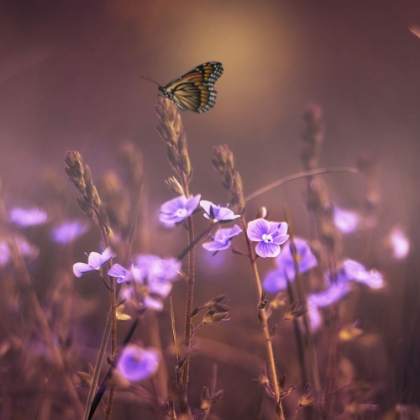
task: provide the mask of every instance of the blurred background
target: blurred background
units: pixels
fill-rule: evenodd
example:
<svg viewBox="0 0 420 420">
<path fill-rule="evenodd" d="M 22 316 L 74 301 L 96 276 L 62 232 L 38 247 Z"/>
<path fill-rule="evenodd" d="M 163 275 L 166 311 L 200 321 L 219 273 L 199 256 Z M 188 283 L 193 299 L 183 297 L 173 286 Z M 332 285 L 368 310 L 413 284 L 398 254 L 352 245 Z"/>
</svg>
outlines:
<svg viewBox="0 0 420 420">
<path fill-rule="evenodd" d="M 387 409 L 398 403 L 420 403 L 420 347 L 420 316 L 418 311 L 420 263 L 416 257 L 420 236 L 419 158 L 420 150 L 420 39 L 408 30 L 411 25 L 420 25 L 420 9 L 417 1 L 360 0 L 284 1 L 214 0 L 210 1 L 58 0 L 1 0 L 0 5 L 0 174 L 6 207 L 45 207 L 41 178 L 46 169 L 56 172 L 59 180 L 67 184 L 67 217 L 82 216 L 75 203 L 77 193 L 64 172 L 64 155 L 68 149 L 79 150 L 97 180 L 116 165 L 119 146 L 129 139 L 141 149 L 144 159 L 144 172 L 149 191 L 150 251 L 166 256 L 176 255 L 183 246 L 183 236 L 158 229 L 157 215 L 160 204 L 173 197 L 163 182 L 171 174 L 163 144 L 155 128 L 157 121 L 154 110 L 158 88 L 139 77 L 146 74 L 164 85 L 196 65 L 210 60 L 223 62 L 224 74 L 217 83 L 217 105 L 206 114 L 182 113 L 194 172 L 191 190 L 221 205 L 229 200 L 211 163 L 213 146 L 226 143 L 234 153 L 246 195 L 279 178 L 302 170 L 299 158 L 303 128 L 302 115 L 307 104 L 316 103 L 322 108 L 325 137 L 320 167 L 355 166 L 358 154 L 370 149 L 378 163 L 381 211 L 379 241 L 396 225 L 405 231 L 411 241 L 410 259 L 391 267 L 392 278 L 387 279 L 400 294 L 400 300 L 387 299 L 372 306 L 372 318 L 386 332 L 390 318 L 398 318 L 386 340 L 379 369 L 383 391 L 381 401 Z M 202 302 L 219 293 L 228 293 L 239 314 L 243 305 L 256 305 L 253 284 L 235 276 L 235 269 L 209 268 L 208 256 L 199 250 L 200 264 L 196 300 Z M 287 203 L 297 235 L 308 236 L 309 226 L 302 181 L 295 181 L 256 199 L 246 208 L 251 219 L 264 204 L 274 220 L 284 217 L 283 205 Z M 333 203 L 355 210 L 364 204 L 361 175 L 342 173 L 324 176 Z M 233 392 L 222 404 L 225 418 L 245 418 L 246 407 L 237 408 L 229 398 L 242 399 Z M 78 241 L 76 258 L 95 249 L 99 240 Z M 101 335 L 101 321 L 91 323 L 92 340 L 97 345 Z M 358 240 L 349 240 L 344 255 L 357 254 Z M 215 326 L 224 339 L 233 333 L 232 325 Z M 386 262 L 377 255 L 371 262 L 379 269 Z M 201 384 L 191 391 L 197 400 Z M 42 276 L 37 275 L 38 288 L 43 289 Z M 258 332 L 258 324 L 252 313 L 250 317 Z M 369 352 L 366 360 L 375 358 L 375 351 Z M 246 392 L 256 392 L 251 383 Z M 234 346 L 241 349 L 240 339 Z M 231 254 L 224 258 L 233 262 Z M 270 266 L 264 262 L 263 271 Z"/>
</svg>

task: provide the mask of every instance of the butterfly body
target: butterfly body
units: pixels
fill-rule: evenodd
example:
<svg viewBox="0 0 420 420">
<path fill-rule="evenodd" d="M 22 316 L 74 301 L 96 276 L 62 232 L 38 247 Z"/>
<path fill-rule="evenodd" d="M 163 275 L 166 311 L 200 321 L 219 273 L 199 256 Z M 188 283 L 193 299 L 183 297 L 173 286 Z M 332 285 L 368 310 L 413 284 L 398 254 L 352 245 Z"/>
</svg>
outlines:
<svg viewBox="0 0 420 420">
<path fill-rule="evenodd" d="M 212 61 L 200 65 L 167 84 L 166 86 L 159 86 L 159 90 L 169 99 L 174 101 L 181 110 L 190 110 L 198 113 L 202 113 L 207 111 L 214 106 L 217 92 L 214 88 L 214 84 L 224 71 L 221 63 Z"/>
</svg>

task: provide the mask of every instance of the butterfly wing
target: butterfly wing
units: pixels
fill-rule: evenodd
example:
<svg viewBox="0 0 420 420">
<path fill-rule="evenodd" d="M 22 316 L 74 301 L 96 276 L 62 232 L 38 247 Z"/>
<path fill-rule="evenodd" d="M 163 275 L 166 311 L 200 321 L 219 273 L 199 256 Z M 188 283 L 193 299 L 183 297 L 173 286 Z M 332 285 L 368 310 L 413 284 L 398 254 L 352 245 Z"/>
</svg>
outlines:
<svg viewBox="0 0 420 420">
<path fill-rule="evenodd" d="M 207 111 L 214 106 L 217 92 L 214 88 L 214 84 L 223 72 L 222 64 L 218 62 L 209 62 L 198 66 L 169 83 L 164 87 L 159 88 L 167 98 L 174 100 L 178 107 L 183 110 L 190 110 L 195 112 L 202 113 Z"/>
</svg>

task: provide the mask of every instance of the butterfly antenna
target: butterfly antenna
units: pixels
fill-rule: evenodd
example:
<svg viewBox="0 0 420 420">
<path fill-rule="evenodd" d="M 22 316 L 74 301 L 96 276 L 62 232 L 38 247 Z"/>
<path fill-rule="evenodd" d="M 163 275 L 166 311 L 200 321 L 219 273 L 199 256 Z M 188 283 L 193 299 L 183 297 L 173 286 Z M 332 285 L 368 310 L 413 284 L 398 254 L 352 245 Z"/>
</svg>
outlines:
<svg viewBox="0 0 420 420">
<path fill-rule="evenodd" d="M 158 83 L 153 79 L 150 76 L 140 75 L 140 77 L 150 82 L 155 84 L 160 87 L 160 84 Z"/>
</svg>

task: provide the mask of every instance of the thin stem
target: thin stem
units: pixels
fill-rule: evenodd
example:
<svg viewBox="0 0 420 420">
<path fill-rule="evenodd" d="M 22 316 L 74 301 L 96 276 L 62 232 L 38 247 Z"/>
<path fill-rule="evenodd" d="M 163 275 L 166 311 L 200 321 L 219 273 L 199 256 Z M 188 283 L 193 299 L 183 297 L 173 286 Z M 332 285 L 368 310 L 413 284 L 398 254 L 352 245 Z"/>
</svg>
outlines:
<svg viewBox="0 0 420 420">
<path fill-rule="evenodd" d="M 110 290 L 111 312 L 111 321 L 112 319 L 111 328 L 111 356 L 112 360 L 114 359 L 116 354 L 117 348 L 117 324 L 116 307 L 117 309 L 116 301 L 116 297 L 115 278 L 110 277 Z M 116 388 L 115 386 L 111 386 L 110 391 L 107 408 L 106 411 L 106 415 L 105 420 L 109 420 L 111 416 L 113 404 L 115 396 Z"/>
<path fill-rule="evenodd" d="M 304 304 L 305 310 L 303 317 L 303 322 L 307 336 L 309 352 L 311 360 L 312 374 L 316 394 L 318 395 L 320 391 L 320 377 L 317 357 L 315 345 L 313 337 L 311 325 L 308 312 L 306 293 L 305 293 L 302 282 L 302 276 L 300 272 L 298 259 L 297 258 L 297 249 L 294 240 L 294 232 L 292 223 L 288 208 L 285 208 L 286 215 L 286 219 L 288 223 L 289 229 L 291 251 L 295 273 L 295 283 L 297 287 L 298 299 Z"/>
<path fill-rule="evenodd" d="M 294 331 L 296 343 L 298 354 L 299 363 L 301 371 L 301 380 L 304 386 L 307 382 L 307 378 L 305 362 L 304 350 L 302 337 L 301 332 L 299 328 L 298 319 L 293 319 Z M 288 278 L 286 274 L 287 286 L 287 291 L 290 303 L 293 303 L 295 299 L 289 278 Z"/>
<path fill-rule="evenodd" d="M 207 236 L 208 236 L 215 224 L 213 224 L 203 231 L 196 237 L 195 237 L 191 243 L 189 242 L 187 247 L 181 252 L 177 258 L 180 261 L 185 258 L 186 255 L 200 242 Z"/>
<path fill-rule="evenodd" d="M 107 346 L 111 332 L 112 320 L 112 312 L 110 309 L 107 319 L 106 327 L 105 328 L 100 347 L 97 359 L 95 365 L 91 385 L 89 389 L 88 397 L 86 402 L 83 420 L 87 420 L 91 409 L 92 402 L 94 398 L 99 379 L 100 374 L 103 363 L 105 357 Z"/>
<path fill-rule="evenodd" d="M 187 393 L 188 391 L 189 369 L 189 350 L 192 327 L 191 313 L 193 308 L 193 300 L 195 280 L 195 252 L 193 247 L 190 248 L 189 255 L 188 274 L 187 291 L 186 318 L 185 337 L 186 359 L 184 367 L 183 376 L 184 398 L 181 405 L 181 412 L 185 413 L 189 411 L 188 402 L 188 397 Z M 191 246 L 194 242 L 194 229 L 192 217 L 188 217 L 188 245 Z"/>
<path fill-rule="evenodd" d="M 357 168 L 349 167 L 337 167 L 333 168 L 323 168 L 301 172 L 281 178 L 275 182 L 271 183 L 266 186 L 255 191 L 249 195 L 245 197 L 245 202 L 248 202 L 253 199 L 269 191 L 274 188 L 293 180 L 309 177 L 316 175 L 332 173 L 343 172 L 357 173 L 359 172 Z"/>
<path fill-rule="evenodd" d="M 272 385 L 273 385 L 276 404 L 276 412 L 280 420 L 285 420 L 280 396 L 280 389 L 275 364 L 272 342 L 268 325 L 268 317 L 265 308 L 261 308 L 259 311 L 260 315 L 260 321 L 263 330 L 267 356 L 267 360 L 271 377 Z M 244 238 L 245 237 L 249 254 L 251 264 L 253 271 L 257 289 L 259 302 L 261 299 L 262 293 L 263 293 L 259 274 L 253 249 L 252 248 L 251 242 L 245 232 Z M 245 216 L 241 216 L 241 222 L 244 233 L 247 229 Z"/>
<path fill-rule="evenodd" d="M 88 419 L 89 414 L 91 410 L 91 406 L 99 379 L 99 377 L 109 339 L 111 335 L 111 356 L 113 360 L 115 356 L 117 348 L 117 318 L 116 313 L 117 303 L 116 305 L 117 298 L 114 278 L 110 277 L 109 279 L 110 301 L 110 310 L 100 348 L 98 357 L 94 369 L 94 373 L 87 400 L 84 413 L 84 420 Z M 115 394 L 115 388 L 113 385 L 111 388 L 106 411 L 106 420 L 109 420 L 112 410 Z M 107 229 L 101 222 L 98 222 L 101 230 L 105 245 L 107 248 L 109 245 L 109 241 Z M 107 265 L 110 269 L 112 266 L 112 258 Z M 95 211 L 96 217 L 100 220 L 99 214 Z M 104 283 L 106 284 L 105 280 L 103 279 Z"/>
</svg>

